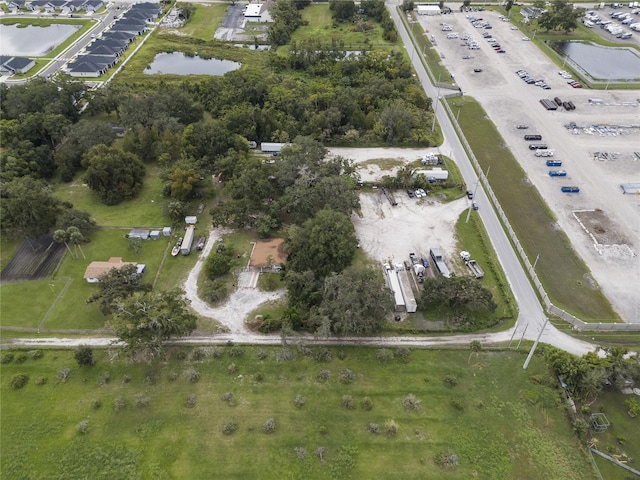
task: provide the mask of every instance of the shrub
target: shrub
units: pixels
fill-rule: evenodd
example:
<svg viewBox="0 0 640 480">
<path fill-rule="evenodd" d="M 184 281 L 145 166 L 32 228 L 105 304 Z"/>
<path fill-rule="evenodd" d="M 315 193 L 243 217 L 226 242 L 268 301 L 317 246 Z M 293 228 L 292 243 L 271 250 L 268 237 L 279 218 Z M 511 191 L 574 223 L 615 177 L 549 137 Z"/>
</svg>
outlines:
<svg viewBox="0 0 640 480">
<path fill-rule="evenodd" d="M 444 378 L 444 382 L 446 386 L 451 387 L 455 387 L 458 383 L 458 379 L 454 376 L 448 376 Z"/>
<path fill-rule="evenodd" d="M 223 357 L 224 353 L 224 348 L 222 347 L 213 347 L 211 350 L 211 357 L 215 359 L 219 359 Z"/>
<path fill-rule="evenodd" d="M 616 440 L 619 445 L 624 446 L 627 442 L 627 441 L 626 437 L 619 435 L 617 437 L 616 435 Z"/>
<path fill-rule="evenodd" d="M 324 425 L 323 425 L 319 427 L 319 433 L 322 435 L 327 435 L 328 433 L 328 428 Z"/>
<path fill-rule="evenodd" d="M 351 395 L 343 395 L 342 398 L 342 406 L 350 410 L 354 409 L 355 405 L 353 399 Z"/>
<path fill-rule="evenodd" d="M 237 427 L 235 420 L 231 419 L 227 419 L 223 425 L 222 430 L 223 434 L 228 435 L 229 435 L 236 431 Z"/>
<path fill-rule="evenodd" d="M 260 360 L 265 360 L 268 356 L 267 352 L 261 349 L 257 353 L 257 358 Z"/>
<path fill-rule="evenodd" d="M 338 350 L 336 354 L 336 355 L 340 360 L 344 360 L 347 356 L 346 352 L 343 350 Z"/>
<path fill-rule="evenodd" d="M 360 404 L 362 409 L 368 411 L 372 410 L 373 406 L 373 404 L 372 400 L 368 397 L 364 397 L 361 401 Z"/>
<path fill-rule="evenodd" d="M 588 416 L 589 415 L 591 414 L 591 410 L 590 406 L 586 405 L 583 405 L 581 408 L 581 413 Z"/>
<path fill-rule="evenodd" d="M 95 364 L 95 360 L 93 356 L 93 351 L 91 347 L 85 346 L 80 346 L 75 349 L 74 354 L 74 358 L 79 366 L 92 366 Z"/>
<path fill-rule="evenodd" d="M 176 358 L 179 360 L 184 360 L 188 357 L 187 352 L 181 350 L 176 353 Z"/>
<path fill-rule="evenodd" d="M 232 363 L 228 365 L 227 369 L 230 374 L 233 374 L 237 372 L 238 370 L 238 368 L 236 364 L 234 363 Z"/>
<path fill-rule="evenodd" d="M 24 353 L 19 353 L 15 358 L 15 362 L 18 363 L 24 363 L 27 359 L 28 358 L 26 354 Z"/>
<path fill-rule="evenodd" d="M 419 410 L 421 407 L 421 403 L 419 399 L 413 394 L 408 394 L 403 400 L 403 405 L 405 409 L 410 410 Z"/>
<path fill-rule="evenodd" d="M 370 423 L 368 427 L 368 431 L 371 433 L 375 434 L 379 434 L 380 432 L 380 428 L 378 424 L 374 423 Z"/>
<path fill-rule="evenodd" d="M 123 384 L 127 384 L 131 382 L 132 378 L 131 375 L 127 374 L 126 373 L 123 377 L 122 382 Z"/>
<path fill-rule="evenodd" d="M 126 408 L 126 404 L 125 400 L 121 397 L 117 397 L 114 401 L 114 409 L 116 412 L 120 412 Z"/>
<path fill-rule="evenodd" d="M 242 357 L 244 354 L 244 350 L 240 348 L 236 347 L 234 347 L 230 349 L 229 354 L 230 357 L 235 358 Z"/>
<path fill-rule="evenodd" d="M 407 361 L 411 351 L 408 347 L 398 347 L 394 352 L 394 356 L 402 360 Z"/>
<path fill-rule="evenodd" d="M 262 373 L 259 373 L 255 374 L 254 378 L 256 382 L 262 382 L 264 379 L 264 375 Z"/>
<path fill-rule="evenodd" d="M 197 396 L 194 394 L 190 394 L 187 398 L 186 402 L 186 406 L 189 408 L 194 408 L 197 402 Z"/>
<path fill-rule="evenodd" d="M 381 363 L 386 363 L 391 359 L 393 355 L 391 351 L 388 349 L 383 348 L 383 349 L 378 350 L 376 354 L 376 359 Z"/>
<path fill-rule="evenodd" d="M 58 372 L 57 377 L 61 382 L 66 383 L 68 380 L 71 374 L 71 369 L 69 368 L 63 368 Z"/>
<path fill-rule="evenodd" d="M 28 352 L 28 355 L 33 359 L 39 359 L 43 357 L 43 352 L 40 350 L 32 350 Z"/>
<path fill-rule="evenodd" d="M 200 377 L 200 372 L 194 368 L 192 367 L 193 368 L 189 368 L 186 372 L 188 378 L 190 382 L 194 383 L 199 381 Z"/>
<path fill-rule="evenodd" d="M 147 395 L 145 394 L 141 394 L 136 397 L 134 404 L 137 408 L 145 408 L 149 405 L 150 399 L 151 398 Z"/>
<path fill-rule="evenodd" d="M 3 364 L 7 364 L 11 363 L 14 359 L 14 354 L 12 353 L 7 353 L 2 355 L 1 363 Z"/>
<path fill-rule="evenodd" d="M 398 431 L 399 428 L 397 423 L 392 419 L 388 419 L 383 425 L 384 434 L 390 437 L 394 437 L 397 435 Z"/>
<path fill-rule="evenodd" d="M 294 356 L 294 352 L 288 348 L 284 347 L 277 352 L 276 359 L 279 361 L 289 361 L 293 360 Z"/>
<path fill-rule="evenodd" d="M 42 386 L 46 384 L 48 380 L 47 377 L 38 377 L 35 382 L 36 385 L 38 386 Z"/>
<path fill-rule="evenodd" d="M 346 384 L 350 384 L 354 382 L 356 378 L 355 374 L 349 369 L 344 369 L 340 374 L 340 380 L 339 378 L 340 383 Z"/>
<path fill-rule="evenodd" d="M 324 369 L 319 372 L 317 377 L 319 381 L 324 382 L 326 382 L 330 379 L 331 375 L 331 371 L 326 369 Z"/>
<path fill-rule="evenodd" d="M 82 420 L 84 421 L 79 422 L 77 426 L 76 427 L 77 431 L 81 434 L 83 434 L 87 433 L 88 429 L 88 421 L 86 420 Z"/>
<path fill-rule="evenodd" d="M 465 407 L 464 401 L 463 400 L 458 398 L 453 398 L 455 399 L 451 399 L 450 404 L 453 408 L 459 411 L 464 411 Z"/>
<path fill-rule="evenodd" d="M 190 356 L 192 361 L 200 361 L 206 358 L 206 352 L 201 348 L 196 348 L 191 352 L 191 356 Z"/>
<path fill-rule="evenodd" d="M 300 346 L 299 349 L 301 356 L 308 358 L 312 357 L 313 355 L 313 351 L 309 348 L 305 346 Z"/>
<path fill-rule="evenodd" d="M 274 433 L 276 430 L 276 422 L 274 418 L 268 418 L 264 423 L 262 429 L 264 433 Z"/>
<path fill-rule="evenodd" d="M 146 385 L 154 385 L 158 382 L 159 378 L 157 373 L 154 371 L 150 370 L 146 372 L 145 373 L 143 383 Z"/>
<path fill-rule="evenodd" d="M 98 399 L 97 399 L 92 402 L 92 406 L 93 410 L 97 410 L 101 409 L 102 405 L 102 401 Z"/>
<path fill-rule="evenodd" d="M 458 465 L 459 461 L 458 455 L 454 451 L 449 450 L 445 452 L 440 452 L 436 454 L 434 458 L 434 464 L 447 468 L 454 468 Z"/>
<path fill-rule="evenodd" d="M 13 390 L 17 390 L 21 389 L 25 386 L 27 385 L 29 377 L 26 374 L 20 373 L 18 374 L 13 375 L 11 382 L 11 387 Z"/>
<path fill-rule="evenodd" d="M 300 408 L 304 406 L 305 402 L 304 398 L 300 395 L 299 394 L 295 397 L 294 401 L 294 405 L 298 408 Z"/>
<path fill-rule="evenodd" d="M 101 387 L 104 387 L 109 383 L 110 379 L 110 373 L 108 372 L 103 372 L 99 377 L 98 381 L 98 385 Z"/>
<path fill-rule="evenodd" d="M 322 446 L 321 446 L 317 448 L 314 453 L 319 459 L 322 463 L 324 460 L 324 455 L 326 452 L 326 447 Z"/>
<path fill-rule="evenodd" d="M 233 397 L 233 393 L 231 392 L 226 392 L 222 395 L 221 399 L 229 404 L 232 404 Z"/>
<path fill-rule="evenodd" d="M 307 456 L 307 451 L 305 448 L 301 447 L 295 447 L 294 450 L 299 460 L 300 459 L 305 459 Z"/>
<path fill-rule="evenodd" d="M 316 361 L 321 362 L 325 362 L 327 363 L 332 361 L 332 355 L 330 350 L 325 348 L 323 348 L 316 352 L 316 353 L 314 357 Z"/>
</svg>

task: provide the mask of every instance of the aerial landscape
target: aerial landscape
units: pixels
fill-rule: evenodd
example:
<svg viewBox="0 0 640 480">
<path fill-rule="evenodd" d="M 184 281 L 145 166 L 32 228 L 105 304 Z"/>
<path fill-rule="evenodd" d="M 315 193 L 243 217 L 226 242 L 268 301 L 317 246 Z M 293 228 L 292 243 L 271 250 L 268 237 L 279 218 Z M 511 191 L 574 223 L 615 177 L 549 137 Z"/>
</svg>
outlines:
<svg viewBox="0 0 640 480">
<path fill-rule="evenodd" d="M 9 479 L 74 478 L 345 478 L 640 479 L 640 260 L 640 7 L 635 1 L 622 4 L 550 2 L 488 4 L 369 0 L 129 2 L 93 0 L 5 0 L 0 7 L 0 476 Z"/>
</svg>

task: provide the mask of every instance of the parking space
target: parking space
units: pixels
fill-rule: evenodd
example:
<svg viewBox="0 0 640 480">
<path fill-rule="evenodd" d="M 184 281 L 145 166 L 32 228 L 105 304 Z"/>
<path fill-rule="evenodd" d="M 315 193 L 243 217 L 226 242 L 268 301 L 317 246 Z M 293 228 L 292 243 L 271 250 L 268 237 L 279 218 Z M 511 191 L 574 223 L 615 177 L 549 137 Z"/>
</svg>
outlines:
<svg viewBox="0 0 640 480">
<path fill-rule="evenodd" d="M 627 321 L 639 321 L 640 295 L 636 286 L 640 283 L 640 269 L 636 253 L 640 236 L 640 203 L 636 196 L 623 194 L 620 183 L 640 180 L 640 162 L 634 155 L 634 151 L 640 150 L 639 105 L 636 91 L 596 91 L 572 87 L 550 60 L 531 41 L 523 40 L 523 34 L 509 22 L 501 21 L 497 12 L 473 12 L 491 25 L 491 29 L 475 26 L 462 12 L 440 17 L 419 17 L 420 22 L 429 35 L 433 35 L 444 64 L 454 75 L 464 94 L 472 96 L 481 103 L 527 174 L 527 181 L 534 183 L 558 219 L 558 225 L 567 232 L 575 248 L 591 269 L 594 276 L 615 307 Z M 586 233 L 573 214 L 576 210 L 602 210 L 609 220 L 606 227 L 616 231 L 629 248 L 595 245 L 592 237 Z M 559 178 L 550 176 L 546 157 L 537 157 L 523 137 L 527 133 L 540 134 L 543 142 L 554 152 L 554 159 L 560 160 L 567 176 Z M 539 101 L 547 98 L 554 104 L 556 96 L 563 103 L 572 102 L 574 110 L 558 106 L 556 110 L 547 110 Z M 581 193 L 567 194 L 561 191 L 561 185 L 579 185 Z M 485 36 L 488 32 L 505 53 L 498 53 Z M 534 82 L 528 85 L 517 72 L 523 69 Z M 463 41 L 463 36 L 472 36 L 478 48 L 469 49 L 469 40 Z M 452 26 L 443 32 L 441 21 Z M 598 153 L 616 154 L 604 159 Z M 459 38 L 446 38 L 453 31 Z M 544 89 L 538 81 L 550 87 Z"/>
</svg>

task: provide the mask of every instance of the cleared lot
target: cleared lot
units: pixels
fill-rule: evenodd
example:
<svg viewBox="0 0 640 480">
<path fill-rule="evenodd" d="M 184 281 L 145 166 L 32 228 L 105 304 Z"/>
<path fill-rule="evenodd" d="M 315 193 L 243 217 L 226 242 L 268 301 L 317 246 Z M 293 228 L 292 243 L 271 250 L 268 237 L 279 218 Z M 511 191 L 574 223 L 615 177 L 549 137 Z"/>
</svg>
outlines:
<svg viewBox="0 0 640 480">
<path fill-rule="evenodd" d="M 476 29 L 462 13 L 440 17 L 418 18 L 424 28 L 436 38 L 438 51 L 444 58 L 443 62 L 454 75 L 464 93 L 478 99 L 523 167 L 530 181 L 534 183 L 558 218 L 558 225 L 568 233 L 574 247 L 587 264 L 608 298 L 626 321 L 640 322 L 640 267 L 636 254 L 640 232 L 640 203 L 636 196 L 623 195 L 619 183 L 640 180 L 640 161 L 634 160 L 633 152 L 640 149 L 639 128 L 628 129 L 626 134 L 615 136 L 602 136 L 597 132 L 591 135 L 582 130 L 570 130 L 564 127 L 572 121 L 579 125 L 606 124 L 625 125 L 638 124 L 639 107 L 636 101 L 637 92 L 593 91 L 571 88 L 558 73 L 558 68 L 531 42 L 522 40 L 523 33 L 511 29 L 511 23 L 500 21 L 496 12 L 480 12 L 483 19 L 491 21 L 492 30 Z M 545 158 L 536 157 L 523 139 L 524 133 L 540 133 L 568 173 L 567 177 L 551 178 Z M 604 213 L 597 218 L 606 218 L 607 222 L 595 226 L 590 233 L 615 232 L 612 238 L 624 239 L 623 246 L 594 245 L 594 237 L 590 236 L 573 215 L 574 210 L 599 210 Z M 541 98 L 552 98 L 556 96 L 576 104 L 576 110 L 569 112 L 563 110 L 547 111 L 538 103 Z M 448 22 L 461 37 L 467 32 L 475 37 L 480 49 L 469 50 L 460 39 L 446 39 L 448 32 L 441 30 L 440 22 Z M 524 68 L 533 78 L 545 80 L 551 90 L 525 84 L 514 72 Z M 498 40 L 505 53 L 498 54 L 481 35 L 487 31 Z M 615 160 L 594 160 L 594 152 L 616 152 Z M 563 194 L 559 187 L 570 184 L 580 186 L 580 194 Z M 602 98 L 603 105 L 589 105 L 588 98 Z M 529 124 L 527 131 L 515 129 L 517 124 Z M 499 160 L 499 149 L 497 145 L 495 158 Z M 480 67 L 483 72 L 473 72 Z"/>
</svg>

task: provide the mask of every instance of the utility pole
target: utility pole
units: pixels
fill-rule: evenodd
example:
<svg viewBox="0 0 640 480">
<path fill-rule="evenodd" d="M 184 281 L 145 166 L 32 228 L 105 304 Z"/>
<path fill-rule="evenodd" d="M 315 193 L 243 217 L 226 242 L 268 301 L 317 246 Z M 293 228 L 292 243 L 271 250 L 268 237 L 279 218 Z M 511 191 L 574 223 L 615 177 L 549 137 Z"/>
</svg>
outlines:
<svg viewBox="0 0 640 480">
<path fill-rule="evenodd" d="M 477 179 L 475 184 L 475 188 L 474 188 L 472 200 L 475 199 L 476 193 L 479 186 L 480 181 L 481 180 Z M 471 211 L 473 205 L 473 201 L 472 201 L 468 208 L 468 212 L 465 223 L 468 223 L 470 217 Z"/>
<path fill-rule="evenodd" d="M 547 316 L 538 336 L 535 341 L 527 357 L 523 366 L 523 369 L 527 369 L 528 366 L 533 355 L 534 354 L 541 337 L 547 324 L 549 320 Z"/>
</svg>

